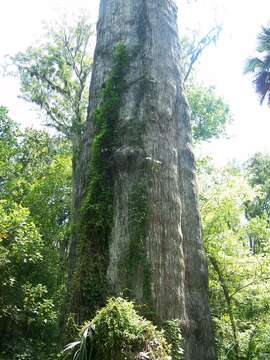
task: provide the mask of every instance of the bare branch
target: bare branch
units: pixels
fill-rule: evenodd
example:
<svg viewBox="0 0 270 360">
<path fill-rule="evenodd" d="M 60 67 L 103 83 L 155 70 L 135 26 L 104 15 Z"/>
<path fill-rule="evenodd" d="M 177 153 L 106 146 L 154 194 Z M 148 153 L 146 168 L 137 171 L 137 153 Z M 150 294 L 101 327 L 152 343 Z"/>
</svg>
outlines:
<svg viewBox="0 0 270 360">
<path fill-rule="evenodd" d="M 191 56 L 190 64 L 189 65 L 188 70 L 184 78 L 184 82 L 186 82 L 189 77 L 192 70 L 195 64 L 202 53 L 211 43 L 216 42 L 220 33 L 222 29 L 220 25 L 216 26 L 209 31 L 206 35 L 201 38 Z"/>
</svg>

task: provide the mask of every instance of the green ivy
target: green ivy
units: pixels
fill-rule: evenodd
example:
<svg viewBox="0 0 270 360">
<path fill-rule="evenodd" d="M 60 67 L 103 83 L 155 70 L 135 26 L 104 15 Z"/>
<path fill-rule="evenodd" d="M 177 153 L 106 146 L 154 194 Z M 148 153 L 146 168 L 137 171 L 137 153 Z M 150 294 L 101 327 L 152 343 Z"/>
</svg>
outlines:
<svg viewBox="0 0 270 360">
<path fill-rule="evenodd" d="M 73 287 L 73 306 L 80 314 L 80 319 L 84 319 L 94 312 L 99 306 L 104 304 L 108 287 L 106 279 L 106 272 L 108 264 L 108 260 L 109 240 L 113 223 L 113 187 L 112 164 L 112 157 L 116 147 L 119 146 L 119 139 L 117 135 L 117 124 L 119 120 L 119 111 L 121 104 L 123 92 L 125 88 L 125 75 L 127 71 L 129 60 L 125 44 L 119 44 L 114 48 L 113 65 L 111 71 L 105 84 L 102 93 L 101 103 L 94 113 L 93 119 L 94 129 L 94 135 L 91 148 L 91 159 L 88 186 L 81 209 L 81 222 L 80 229 L 81 235 L 80 242 L 78 246 L 78 255 L 79 263 L 77 267 Z"/>
<path fill-rule="evenodd" d="M 179 360 L 183 359 L 183 352 L 182 345 L 183 341 L 180 328 L 179 320 L 170 320 L 163 322 L 162 327 L 164 331 L 165 337 L 167 341 L 171 346 L 171 359 L 174 360 Z"/>
</svg>

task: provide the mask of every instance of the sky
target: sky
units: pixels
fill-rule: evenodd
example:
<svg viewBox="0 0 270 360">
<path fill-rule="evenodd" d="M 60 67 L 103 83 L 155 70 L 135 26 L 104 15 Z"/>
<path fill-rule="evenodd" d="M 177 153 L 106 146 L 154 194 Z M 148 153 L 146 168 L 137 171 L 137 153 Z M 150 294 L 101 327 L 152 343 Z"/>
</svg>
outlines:
<svg viewBox="0 0 270 360">
<path fill-rule="evenodd" d="M 223 29 L 218 42 L 216 46 L 212 46 L 203 54 L 197 72 L 197 79 L 207 85 L 215 86 L 217 92 L 229 104 L 233 120 L 227 130 L 229 138 L 216 140 L 203 146 L 202 151 L 213 156 L 216 163 L 221 165 L 234 160 L 242 162 L 256 152 L 270 152 L 270 109 L 265 106 L 260 106 L 249 76 L 243 74 L 244 65 L 247 58 L 253 55 L 256 45 L 256 38 L 261 26 L 266 24 L 270 20 L 269 7 L 269 0 L 178 0 L 179 12 L 179 28 L 181 33 L 193 30 L 201 31 L 203 35 L 217 23 L 222 24 Z M 9 0 L 1 2 L 0 25 L 0 64 L 4 63 L 6 54 L 14 54 L 34 44 L 41 35 L 43 22 L 56 19 L 63 10 L 71 13 L 86 8 L 94 23 L 96 21 L 98 12 L 98 0 Z M 27 126 L 39 126 L 41 120 L 31 106 L 19 98 L 19 83 L 14 79 L 0 76 L 0 105 L 6 106 L 10 111 L 11 117 Z"/>
</svg>

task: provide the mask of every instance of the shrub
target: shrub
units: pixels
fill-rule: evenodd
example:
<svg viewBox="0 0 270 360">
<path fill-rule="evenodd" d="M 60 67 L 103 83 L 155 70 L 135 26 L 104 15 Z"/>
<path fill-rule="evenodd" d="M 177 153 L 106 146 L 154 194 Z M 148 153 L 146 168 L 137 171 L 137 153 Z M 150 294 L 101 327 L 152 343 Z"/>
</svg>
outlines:
<svg viewBox="0 0 270 360">
<path fill-rule="evenodd" d="M 144 319 L 135 311 L 133 303 L 120 298 L 113 298 L 108 301 L 106 306 L 98 312 L 93 320 L 87 323 L 82 327 L 79 340 L 67 345 L 63 351 L 63 359 L 69 358 L 75 360 L 136 360 L 170 360 L 171 347 L 165 338 L 163 331 L 159 330 L 149 321 Z"/>
</svg>

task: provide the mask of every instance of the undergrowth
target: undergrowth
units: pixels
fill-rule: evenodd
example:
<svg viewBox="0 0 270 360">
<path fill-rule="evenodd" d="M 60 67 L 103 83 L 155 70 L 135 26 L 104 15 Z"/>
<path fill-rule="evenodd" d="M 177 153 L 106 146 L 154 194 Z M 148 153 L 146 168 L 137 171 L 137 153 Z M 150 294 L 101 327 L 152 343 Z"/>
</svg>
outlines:
<svg viewBox="0 0 270 360">
<path fill-rule="evenodd" d="M 135 311 L 133 303 L 120 298 L 112 298 L 107 303 L 106 307 L 98 311 L 96 315 L 92 321 L 87 323 L 82 327 L 78 341 L 68 344 L 63 351 L 63 359 L 84 360 L 141 360 L 145 359 L 150 360 L 171 360 L 171 346 L 166 339 L 163 331 L 158 329 L 149 321 L 144 319 Z"/>
</svg>

